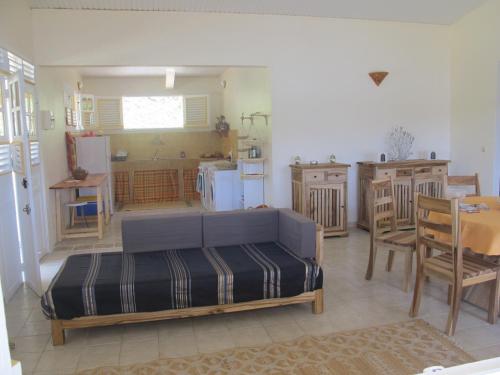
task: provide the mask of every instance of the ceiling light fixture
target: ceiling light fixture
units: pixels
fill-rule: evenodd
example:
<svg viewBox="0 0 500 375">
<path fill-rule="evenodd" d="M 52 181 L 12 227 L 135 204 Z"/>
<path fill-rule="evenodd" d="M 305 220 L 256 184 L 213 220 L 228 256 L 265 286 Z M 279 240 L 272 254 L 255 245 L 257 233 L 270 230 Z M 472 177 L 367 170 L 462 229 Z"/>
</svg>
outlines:
<svg viewBox="0 0 500 375">
<path fill-rule="evenodd" d="M 175 78 L 175 70 L 171 69 L 166 69 L 165 76 L 165 87 L 168 89 L 172 89 L 174 88 Z"/>
</svg>

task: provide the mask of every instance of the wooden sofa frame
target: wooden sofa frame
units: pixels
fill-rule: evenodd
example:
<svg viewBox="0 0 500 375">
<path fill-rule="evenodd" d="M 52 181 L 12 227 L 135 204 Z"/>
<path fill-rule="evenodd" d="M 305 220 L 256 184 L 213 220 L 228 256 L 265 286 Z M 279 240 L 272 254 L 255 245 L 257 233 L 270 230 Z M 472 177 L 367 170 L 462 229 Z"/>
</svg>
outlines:
<svg viewBox="0 0 500 375">
<path fill-rule="evenodd" d="M 324 311 L 323 294 L 323 289 L 319 289 L 314 291 L 303 293 L 299 295 L 291 297 L 268 299 L 246 302 L 231 304 L 197 307 L 151 312 L 131 313 L 81 317 L 68 320 L 52 320 L 51 330 L 52 332 L 52 341 L 54 346 L 63 345 L 65 341 L 65 329 L 72 329 L 126 324 L 156 321 L 178 318 L 184 318 L 218 314 L 232 312 L 244 311 L 304 303 L 312 302 L 312 309 L 314 314 L 320 314 Z M 317 224 L 316 235 L 316 262 L 321 266 L 323 259 L 323 227 Z"/>
</svg>

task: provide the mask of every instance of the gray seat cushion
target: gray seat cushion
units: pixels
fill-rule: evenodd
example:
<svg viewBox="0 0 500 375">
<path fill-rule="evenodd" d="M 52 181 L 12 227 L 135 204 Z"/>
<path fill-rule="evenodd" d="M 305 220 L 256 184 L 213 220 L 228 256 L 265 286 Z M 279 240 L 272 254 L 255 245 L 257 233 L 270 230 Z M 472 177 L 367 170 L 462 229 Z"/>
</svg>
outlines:
<svg viewBox="0 0 500 375">
<path fill-rule="evenodd" d="M 295 252 L 299 256 L 303 258 L 315 258 L 316 254 L 316 223 L 308 218 L 289 209 L 279 209 L 279 242 L 286 246 L 289 249 Z"/>
<path fill-rule="evenodd" d="M 202 247 L 203 242 L 202 235 L 202 217 L 201 213 L 188 213 L 184 214 L 177 214 L 155 215 L 142 216 L 123 218 L 122 223 L 123 252 L 127 253 L 131 253 L 155 251 L 171 249 L 176 249 L 197 248 Z"/>
<path fill-rule="evenodd" d="M 248 243 L 252 243 L 273 242 L 278 240 L 278 209 L 264 208 L 263 209 L 230 211 L 224 212 L 212 212 L 203 214 L 203 227 L 204 247 L 224 246 Z"/>
</svg>

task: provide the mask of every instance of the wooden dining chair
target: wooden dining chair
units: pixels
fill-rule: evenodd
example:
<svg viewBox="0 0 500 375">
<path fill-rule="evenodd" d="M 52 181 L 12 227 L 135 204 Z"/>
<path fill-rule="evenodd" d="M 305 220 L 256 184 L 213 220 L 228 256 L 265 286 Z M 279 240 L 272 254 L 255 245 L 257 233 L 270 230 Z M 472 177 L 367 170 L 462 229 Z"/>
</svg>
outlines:
<svg viewBox="0 0 500 375">
<path fill-rule="evenodd" d="M 447 282 L 451 287 L 451 297 L 450 310 L 445 332 L 449 335 L 453 335 L 456 328 L 463 288 L 485 282 L 491 283 L 488 317 L 488 321 L 492 324 L 496 323 L 499 311 L 500 270 L 499 266 L 476 257 L 463 254 L 461 241 L 460 213 L 457 199 L 446 200 L 424 196 L 417 193 L 415 198 L 416 206 L 417 265 L 415 286 L 413 300 L 410 312 L 410 317 L 416 317 L 418 313 L 425 276 L 434 276 Z M 441 255 L 426 257 L 428 247 L 440 251 Z M 442 215 L 451 219 L 450 224 L 443 224 Z M 435 218 L 441 216 L 441 220 Z"/>
<path fill-rule="evenodd" d="M 479 177 L 478 172 L 474 175 L 470 176 L 445 176 L 445 193 L 448 193 L 448 187 L 458 188 L 462 188 L 464 191 L 471 190 L 474 192 L 466 194 L 466 196 L 481 196 Z"/>
<path fill-rule="evenodd" d="M 396 209 L 394 197 L 394 190 L 392 178 L 380 180 L 374 180 L 370 182 L 367 199 L 369 210 L 370 234 L 370 252 L 368 265 L 365 278 L 369 281 L 372 277 L 378 248 L 388 250 L 388 256 L 386 269 L 389 273 L 392 268 L 395 252 L 403 253 L 405 257 L 405 265 L 403 287 L 404 292 L 408 292 L 412 271 L 413 253 L 416 247 L 416 239 L 414 230 L 398 230 L 396 219 Z"/>
</svg>

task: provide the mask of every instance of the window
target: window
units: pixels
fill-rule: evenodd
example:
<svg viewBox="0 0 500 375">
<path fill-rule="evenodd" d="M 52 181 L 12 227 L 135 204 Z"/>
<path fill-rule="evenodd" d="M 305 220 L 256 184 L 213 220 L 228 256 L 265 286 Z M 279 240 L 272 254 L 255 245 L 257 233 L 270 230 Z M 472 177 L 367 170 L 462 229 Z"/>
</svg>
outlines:
<svg viewBox="0 0 500 375">
<path fill-rule="evenodd" d="M 4 119 L 4 110 L 5 112 L 4 103 L 4 92 L 5 88 L 4 84 L 5 80 L 0 79 L 0 137 L 5 137 L 7 134 L 6 129 L 6 125 Z"/>
<path fill-rule="evenodd" d="M 146 97 L 122 97 L 123 123 L 125 129 L 148 129 L 171 128 L 182 128 L 184 125 L 184 102 L 182 96 L 150 96 Z"/>
</svg>

